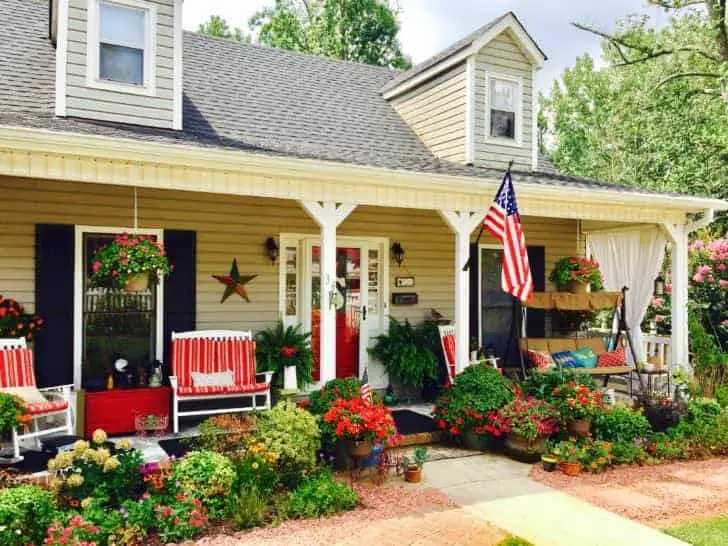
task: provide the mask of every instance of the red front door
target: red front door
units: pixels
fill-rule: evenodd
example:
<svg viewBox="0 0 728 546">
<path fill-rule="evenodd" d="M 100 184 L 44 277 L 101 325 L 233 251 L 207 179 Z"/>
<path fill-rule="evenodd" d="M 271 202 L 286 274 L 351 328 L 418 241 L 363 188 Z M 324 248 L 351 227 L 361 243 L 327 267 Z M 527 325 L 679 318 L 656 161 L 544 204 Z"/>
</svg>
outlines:
<svg viewBox="0 0 728 546">
<path fill-rule="evenodd" d="M 359 366 L 360 321 L 361 299 L 361 249 L 354 247 L 338 247 L 336 257 L 337 266 L 335 302 L 336 306 L 336 378 L 358 376 Z M 314 380 L 320 380 L 320 247 L 315 245 L 312 249 L 312 333 L 312 346 L 314 354 Z"/>
</svg>

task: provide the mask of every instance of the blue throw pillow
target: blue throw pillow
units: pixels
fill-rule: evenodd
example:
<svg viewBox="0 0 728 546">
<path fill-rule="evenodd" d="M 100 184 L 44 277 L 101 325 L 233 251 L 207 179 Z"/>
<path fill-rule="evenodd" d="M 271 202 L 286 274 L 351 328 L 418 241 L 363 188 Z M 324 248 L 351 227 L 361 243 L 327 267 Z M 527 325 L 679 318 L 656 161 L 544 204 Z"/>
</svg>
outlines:
<svg viewBox="0 0 728 546">
<path fill-rule="evenodd" d="M 553 353 L 552 358 L 555 363 L 562 368 L 571 368 L 582 367 L 573 356 L 571 352 L 567 351 L 563 351 L 561 352 Z"/>
<path fill-rule="evenodd" d="M 595 368 L 597 365 L 598 356 L 596 354 L 590 347 L 586 347 L 579 350 L 571 352 L 572 357 L 581 365 L 577 367 L 591 368 Z"/>
</svg>

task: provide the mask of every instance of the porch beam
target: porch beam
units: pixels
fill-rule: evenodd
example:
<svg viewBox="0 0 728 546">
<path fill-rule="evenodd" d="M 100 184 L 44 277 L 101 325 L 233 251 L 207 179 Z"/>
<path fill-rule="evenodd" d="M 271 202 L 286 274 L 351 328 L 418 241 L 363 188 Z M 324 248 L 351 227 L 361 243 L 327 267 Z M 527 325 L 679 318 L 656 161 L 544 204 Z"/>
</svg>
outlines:
<svg viewBox="0 0 728 546">
<path fill-rule="evenodd" d="M 689 230 L 685 225 L 665 223 L 663 227 L 672 242 L 671 271 L 672 288 L 671 292 L 672 306 L 672 354 L 673 366 L 682 368 L 686 370 L 690 369 L 688 331 L 688 241 Z"/>
<path fill-rule="evenodd" d="M 469 361 L 469 344 L 470 336 L 469 303 L 470 299 L 469 282 L 469 272 L 464 268 L 470 257 L 470 237 L 472 232 L 483 220 L 485 212 L 456 211 L 452 210 L 440 210 L 439 213 L 450 229 L 455 235 L 455 302 L 455 346 L 456 374 L 468 367 Z"/>
<path fill-rule="evenodd" d="M 356 208 L 356 204 L 348 203 L 339 203 L 332 201 L 300 201 L 302 206 L 320 228 L 321 243 L 320 248 L 320 336 L 319 343 L 320 381 L 324 383 L 336 377 L 336 319 L 335 310 L 332 305 L 332 297 L 336 290 L 336 234 L 337 228 L 351 213 Z"/>
</svg>

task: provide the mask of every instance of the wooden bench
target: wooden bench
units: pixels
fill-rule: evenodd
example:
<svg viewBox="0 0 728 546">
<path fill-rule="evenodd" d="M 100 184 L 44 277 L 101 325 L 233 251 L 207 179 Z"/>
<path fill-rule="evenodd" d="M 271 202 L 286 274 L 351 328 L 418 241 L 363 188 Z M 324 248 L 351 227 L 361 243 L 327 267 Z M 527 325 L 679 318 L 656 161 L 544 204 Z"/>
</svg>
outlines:
<svg viewBox="0 0 728 546">
<path fill-rule="evenodd" d="M 179 432 L 179 418 L 186 416 L 242 412 L 270 408 L 270 386 L 273 372 L 256 373 L 255 342 L 250 331 L 211 330 L 175 333 L 172 334 L 172 375 L 170 379 L 172 390 L 172 417 L 174 434 Z M 251 406 L 245 406 L 181 411 L 181 402 L 226 399 L 247 398 L 251 399 Z M 231 374 L 233 381 L 223 384 L 199 384 L 209 374 Z M 258 398 L 264 398 L 262 403 L 258 404 Z"/>
</svg>

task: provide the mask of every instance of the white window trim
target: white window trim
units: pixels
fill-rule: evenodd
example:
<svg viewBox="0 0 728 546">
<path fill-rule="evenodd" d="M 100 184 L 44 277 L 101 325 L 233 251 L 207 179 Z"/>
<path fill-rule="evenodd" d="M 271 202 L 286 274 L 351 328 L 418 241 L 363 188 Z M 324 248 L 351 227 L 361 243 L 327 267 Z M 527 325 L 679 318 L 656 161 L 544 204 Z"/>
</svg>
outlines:
<svg viewBox="0 0 728 546">
<path fill-rule="evenodd" d="M 523 78 L 521 77 L 492 72 L 486 72 L 485 81 L 485 137 L 486 142 L 494 144 L 520 148 L 523 144 Z M 490 102 L 491 80 L 499 80 L 517 84 L 516 99 L 516 109 L 515 114 L 516 118 L 515 136 L 514 140 L 502 137 L 493 137 L 490 133 Z"/>
<path fill-rule="evenodd" d="M 130 94 L 152 96 L 156 95 L 156 47 L 157 9 L 155 5 L 139 0 L 88 0 L 87 51 L 87 87 Z M 138 9 L 146 12 L 144 60 L 144 86 L 101 80 L 99 76 L 100 22 L 100 7 L 101 3 Z"/>
<path fill-rule="evenodd" d="M 132 233 L 143 235 L 154 235 L 159 243 L 164 244 L 164 229 L 143 229 L 139 228 L 99 226 L 76 225 L 74 236 L 74 316 L 73 321 L 74 325 L 73 354 L 74 387 L 77 391 L 82 387 L 83 329 L 83 294 L 84 268 L 83 264 L 84 254 L 83 235 L 87 233 L 100 234 L 111 234 Z M 157 302 L 156 309 L 156 335 L 155 359 L 162 361 L 164 352 L 164 278 L 161 278 L 155 289 Z"/>
</svg>

